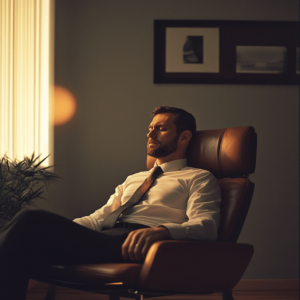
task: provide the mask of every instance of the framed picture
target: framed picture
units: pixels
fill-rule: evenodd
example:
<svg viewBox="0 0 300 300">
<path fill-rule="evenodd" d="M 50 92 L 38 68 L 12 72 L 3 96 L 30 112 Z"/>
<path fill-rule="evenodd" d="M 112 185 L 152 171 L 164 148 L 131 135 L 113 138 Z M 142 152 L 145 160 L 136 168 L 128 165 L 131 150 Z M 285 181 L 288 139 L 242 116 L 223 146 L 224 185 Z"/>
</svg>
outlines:
<svg viewBox="0 0 300 300">
<path fill-rule="evenodd" d="M 208 21 L 186 20 L 154 20 L 154 83 L 211 83 L 254 84 L 299 84 L 299 22 L 251 21 Z"/>
</svg>

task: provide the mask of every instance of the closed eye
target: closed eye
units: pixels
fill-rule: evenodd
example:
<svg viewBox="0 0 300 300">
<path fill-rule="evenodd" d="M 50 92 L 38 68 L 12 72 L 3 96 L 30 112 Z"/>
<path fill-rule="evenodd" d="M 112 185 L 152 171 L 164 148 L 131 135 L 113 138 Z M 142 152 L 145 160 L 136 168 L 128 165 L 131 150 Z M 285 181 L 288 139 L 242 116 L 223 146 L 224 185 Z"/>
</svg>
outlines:
<svg viewBox="0 0 300 300">
<path fill-rule="evenodd" d="M 169 128 L 165 127 L 159 125 L 157 126 L 149 126 L 148 129 L 150 131 L 154 130 L 154 129 L 162 131 L 167 131 L 168 129 Z"/>
</svg>

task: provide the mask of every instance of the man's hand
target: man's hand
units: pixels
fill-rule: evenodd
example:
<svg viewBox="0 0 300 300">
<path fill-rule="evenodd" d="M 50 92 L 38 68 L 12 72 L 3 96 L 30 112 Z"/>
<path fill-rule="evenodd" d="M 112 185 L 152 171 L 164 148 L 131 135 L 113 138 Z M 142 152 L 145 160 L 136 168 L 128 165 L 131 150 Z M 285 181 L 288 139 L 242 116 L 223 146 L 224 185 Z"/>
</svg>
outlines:
<svg viewBox="0 0 300 300">
<path fill-rule="evenodd" d="M 149 248 L 155 241 L 172 239 L 170 233 L 166 227 L 157 227 L 155 228 L 148 228 L 140 229 L 130 232 L 127 238 L 122 246 L 122 255 L 124 260 L 139 261 L 145 258 Z"/>
</svg>

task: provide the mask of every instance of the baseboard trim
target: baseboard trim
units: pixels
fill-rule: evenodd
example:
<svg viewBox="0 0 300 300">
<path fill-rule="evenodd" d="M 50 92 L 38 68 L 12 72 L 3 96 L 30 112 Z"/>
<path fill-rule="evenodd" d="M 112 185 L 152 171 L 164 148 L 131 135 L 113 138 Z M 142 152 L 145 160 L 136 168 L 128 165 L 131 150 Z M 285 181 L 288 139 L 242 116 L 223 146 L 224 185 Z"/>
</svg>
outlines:
<svg viewBox="0 0 300 300">
<path fill-rule="evenodd" d="M 299 290 L 299 279 L 242 279 L 234 288 L 233 290 L 240 291 L 252 291 L 275 290 Z"/>
</svg>

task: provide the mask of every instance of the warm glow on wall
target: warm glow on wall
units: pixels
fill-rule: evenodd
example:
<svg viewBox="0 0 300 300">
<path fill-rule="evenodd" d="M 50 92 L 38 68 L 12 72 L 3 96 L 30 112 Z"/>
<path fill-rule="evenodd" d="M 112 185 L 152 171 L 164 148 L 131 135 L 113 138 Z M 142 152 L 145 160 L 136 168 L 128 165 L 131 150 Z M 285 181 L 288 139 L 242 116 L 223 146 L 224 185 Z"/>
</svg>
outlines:
<svg viewBox="0 0 300 300">
<path fill-rule="evenodd" d="M 55 86 L 54 91 L 54 125 L 60 125 L 64 124 L 70 120 L 74 115 L 76 110 L 76 102 L 74 97 L 71 92 L 67 90 L 67 89 L 60 86 Z"/>
<path fill-rule="evenodd" d="M 53 154 L 53 131 L 50 123 L 51 109 L 51 100 L 53 81 L 53 41 L 53 29 L 54 15 L 53 10 L 54 0 L 36 0 L 32 1 L 16 0 L 0 0 L 0 7 L 0 157 L 6 154 L 11 158 L 23 159 L 24 156 L 30 156 L 34 151 L 36 155 L 41 154 L 40 160 L 51 154 L 50 158 L 45 161 L 44 165 L 52 164 Z"/>
</svg>

